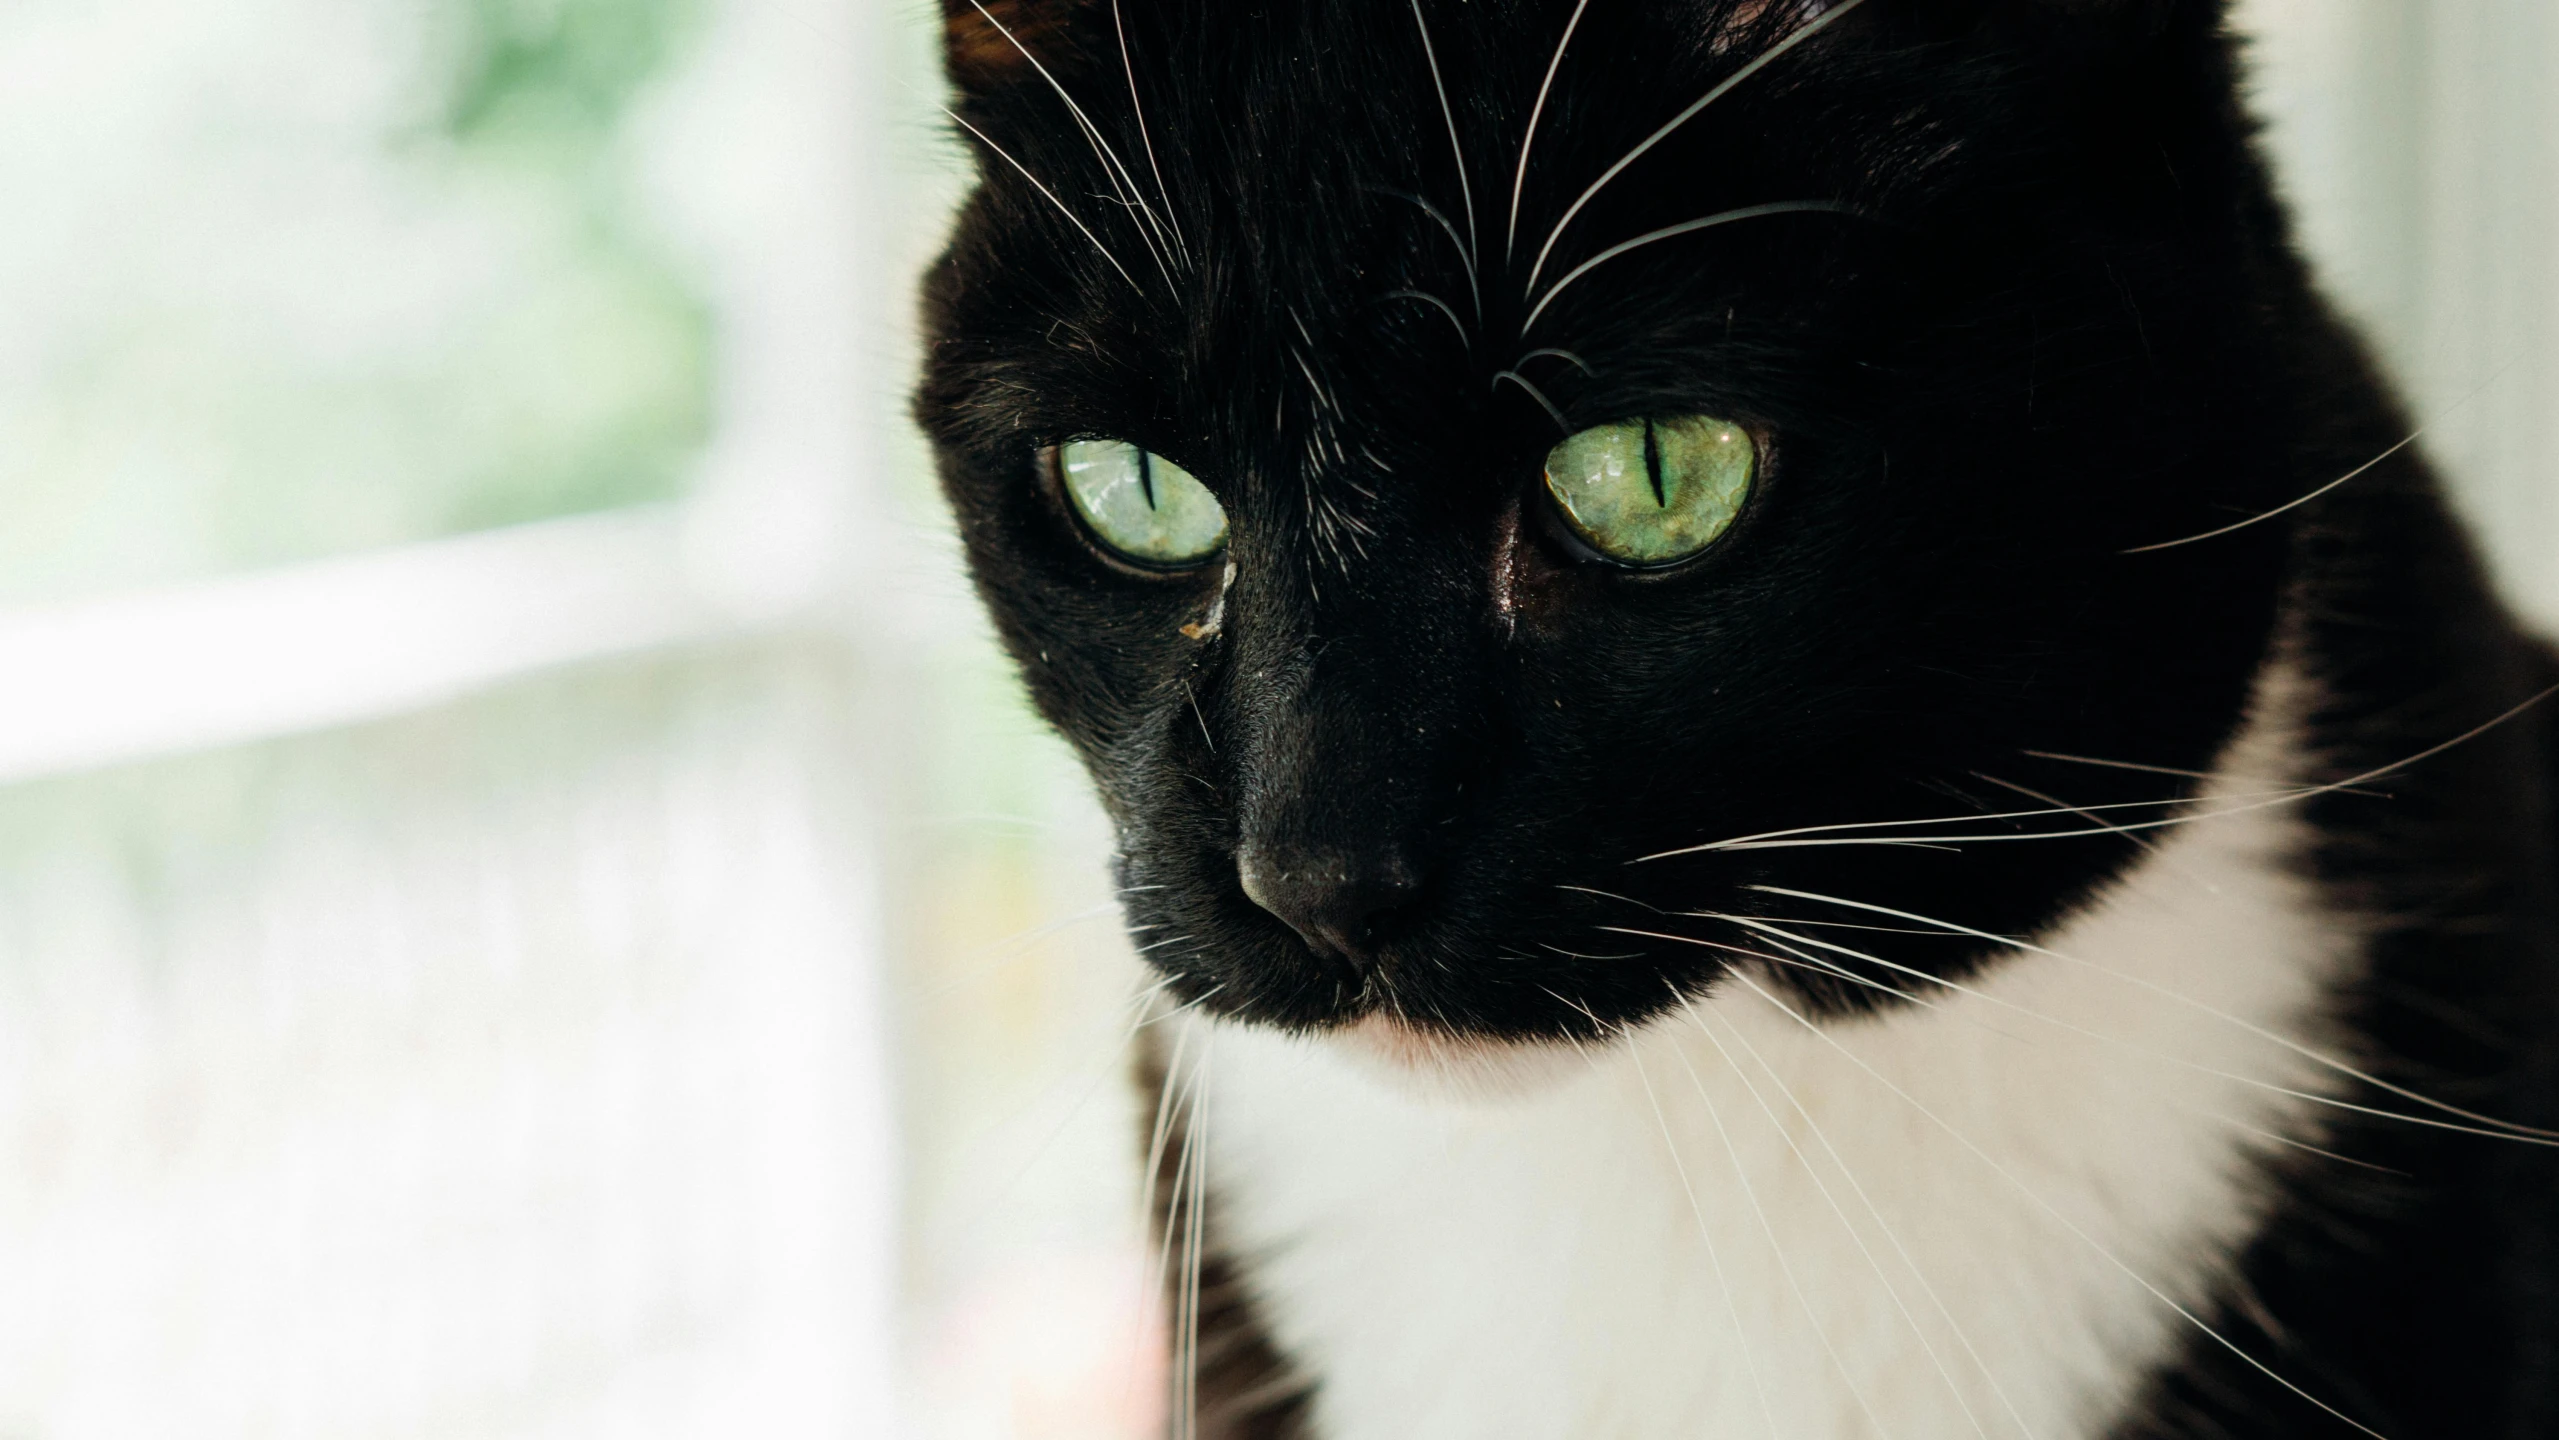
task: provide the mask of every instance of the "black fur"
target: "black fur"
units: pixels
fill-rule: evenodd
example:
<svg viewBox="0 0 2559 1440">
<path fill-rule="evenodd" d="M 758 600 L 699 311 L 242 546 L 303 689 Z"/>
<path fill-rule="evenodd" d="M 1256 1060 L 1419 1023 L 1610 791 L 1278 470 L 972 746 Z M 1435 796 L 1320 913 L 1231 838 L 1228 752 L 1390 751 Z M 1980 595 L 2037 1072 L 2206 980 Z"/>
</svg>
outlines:
<svg viewBox="0 0 2559 1440">
<path fill-rule="evenodd" d="M 1749 931 L 1688 912 L 1767 913 L 1769 883 L 2029 934 L 2047 926 L 2135 853 L 2117 834 L 1924 848 L 1814 847 L 1640 858 L 1748 833 L 2032 809 L 2001 781 L 2085 807 L 2177 799 L 2187 781 L 2027 752 L 2201 770 L 2233 732 L 2280 620 L 2327 700 L 2312 737 L 2333 778 L 2403 761 L 2518 706 L 2555 677 L 2491 597 L 2415 453 L 2402 451 L 2318 502 L 2202 543 L 2138 551 L 2273 509 L 2387 452 L 2411 427 L 2299 262 L 2237 96 L 2235 46 L 2209 0 L 1870 0 L 1675 131 L 1579 212 L 1528 291 L 1547 234 L 1594 178 L 1680 109 L 1833 5 L 1667 0 L 1590 5 L 1545 108 L 1509 245 L 1512 167 L 1571 0 L 1422 0 L 1432 50 L 1403 0 L 965 0 L 951 9 L 953 70 L 984 178 L 927 285 L 928 369 L 919 400 L 981 589 L 1041 709 L 1082 752 L 1118 828 L 1128 917 L 1177 995 L 1233 1017 L 1310 1030 L 1387 1014 L 1418 1030 L 1518 1039 L 1596 1036 L 1712 985 Z M 2559 1266 L 2548 1150 L 2378 1121 L 2342 1126 L 2322 1143 L 2370 1166 L 2286 1161 L 2286 1203 L 2234 1278 L 2220 1328 L 2291 1379 L 2395 1439 L 2559 1434 Z M 2368 1056 L 2444 1099 L 2528 1125 L 2555 1126 L 2559 730 L 2533 711 L 2361 792 L 2316 801 L 2317 875 L 2342 912 L 2388 917 L 2345 1004 Z M 1662 574 L 1591 563 L 1547 518 L 1538 467 L 1568 427 L 1701 411 L 1742 421 L 1764 440 L 1765 474 L 1739 527 L 1697 560 Z M 1138 442 L 1199 474 L 1233 519 L 1226 558 L 1171 577 L 1112 563 L 1082 534 L 1035 458 L 1043 445 L 1102 436 Z M 2131 1437 L 2353 1433 L 2202 1339 L 2120 1430 Z M 1238 850 L 1414 883 L 1357 961 L 1304 941 L 1239 886 Z M 1620 240 L 1732 208 L 1804 199 L 1842 208 L 1755 218 L 1635 250 L 1579 278 L 1522 334 L 1543 287 Z M 1844 960 L 1857 982 L 1788 972 L 1804 999 L 1833 1013 L 1883 1003 L 1911 982 Z M 1951 976 L 1996 958 L 1954 937 L 1872 935 L 1885 959 Z M 1078 100 L 1122 164 L 1106 164 L 1001 24 Z M 2047 817 L 1964 824 L 1962 835 L 2091 830 Z"/>
</svg>

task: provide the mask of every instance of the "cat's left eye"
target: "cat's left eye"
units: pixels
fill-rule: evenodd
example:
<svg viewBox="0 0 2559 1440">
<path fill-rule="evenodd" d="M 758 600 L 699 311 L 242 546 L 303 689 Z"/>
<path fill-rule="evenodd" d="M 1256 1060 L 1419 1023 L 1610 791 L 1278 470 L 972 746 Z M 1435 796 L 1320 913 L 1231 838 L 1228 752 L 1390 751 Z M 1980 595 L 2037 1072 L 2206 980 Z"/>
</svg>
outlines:
<svg viewBox="0 0 2559 1440">
<path fill-rule="evenodd" d="M 1597 426 L 1571 436 L 1549 452 L 1545 482 L 1562 517 L 1579 538 L 1609 560 L 1635 567 L 1667 566 L 1700 553 L 1731 528 L 1739 516 L 1753 484 L 1758 458 L 1756 441 L 1741 425 L 1710 417 L 1696 416 L 1665 420 L 1646 419 Z"/>
<path fill-rule="evenodd" d="M 1228 521 L 1220 503 L 1194 475 L 1160 456 L 1120 440 L 1082 440 L 1056 446 L 1052 456 L 1062 488 L 1089 532 L 1110 550 L 1141 566 L 1162 569 L 1184 569 L 1210 558 L 1225 545 Z"/>
</svg>

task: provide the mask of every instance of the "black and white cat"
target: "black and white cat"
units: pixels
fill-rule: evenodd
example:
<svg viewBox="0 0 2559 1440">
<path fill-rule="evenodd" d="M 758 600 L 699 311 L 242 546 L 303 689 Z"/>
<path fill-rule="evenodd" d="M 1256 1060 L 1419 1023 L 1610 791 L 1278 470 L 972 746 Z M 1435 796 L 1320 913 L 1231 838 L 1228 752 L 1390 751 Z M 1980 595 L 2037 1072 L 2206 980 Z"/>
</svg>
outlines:
<svg viewBox="0 0 2559 1440">
<path fill-rule="evenodd" d="M 945 5 L 955 109 L 984 179 L 927 286 L 929 363 L 919 402 L 984 596 L 1041 709 L 1083 754 L 1117 827 L 1126 914 L 1165 996 L 1144 1071 L 1175 1310 L 1176 1434 L 1333 1440 L 2559 1436 L 2559 724 L 2539 705 L 2559 668 L 2500 608 L 2413 448 L 2410 424 L 2298 259 L 2238 97 L 2238 50 L 2213 0 L 962 0 Z"/>
</svg>

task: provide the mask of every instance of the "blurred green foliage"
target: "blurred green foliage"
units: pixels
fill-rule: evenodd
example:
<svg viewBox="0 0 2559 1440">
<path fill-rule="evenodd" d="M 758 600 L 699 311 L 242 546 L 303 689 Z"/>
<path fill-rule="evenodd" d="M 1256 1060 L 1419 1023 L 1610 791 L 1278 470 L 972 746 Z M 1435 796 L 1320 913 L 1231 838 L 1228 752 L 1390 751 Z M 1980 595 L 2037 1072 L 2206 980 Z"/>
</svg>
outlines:
<svg viewBox="0 0 2559 1440">
<path fill-rule="evenodd" d="M 574 393 L 538 382 L 513 392 L 549 401 L 529 408 L 497 399 L 492 434 L 503 439 L 449 499 L 445 527 L 461 531 L 672 496 L 681 488 L 684 468 L 707 436 L 712 376 L 708 308 L 634 221 L 622 169 L 621 127 L 645 85 L 667 67 L 696 32 L 696 0 L 470 0 L 444 129 L 464 165 L 499 168 L 564 212 L 584 251 L 575 266 L 552 273 L 535 309 L 494 318 L 488 340 L 520 365 L 535 357 L 552 375 L 578 378 Z"/>
<path fill-rule="evenodd" d="M 662 67 L 695 18 L 695 6 L 685 0 L 464 0 L 467 34 L 447 122 L 450 133 L 466 141 L 541 136 L 569 150 L 593 145 L 611 133 L 639 87 Z"/>
<path fill-rule="evenodd" d="M 677 496 L 708 434 L 715 377 L 711 306 L 650 212 L 644 180 L 650 99 L 682 67 L 703 30 L 696 0 L 275 0 L 256 7 L 200 7 L 191 0 L 132 0 L 120 7 L 0 7 L 0 48 L 44 39 L 61 61 L 54 83 L 0 92 L 0 190 L 24 202 L 0 240 L 0 562 L 0 605 L 129 588 Z M 136 25 L 168 38 L 151 50 L 130 43 Z"/>
</svg>

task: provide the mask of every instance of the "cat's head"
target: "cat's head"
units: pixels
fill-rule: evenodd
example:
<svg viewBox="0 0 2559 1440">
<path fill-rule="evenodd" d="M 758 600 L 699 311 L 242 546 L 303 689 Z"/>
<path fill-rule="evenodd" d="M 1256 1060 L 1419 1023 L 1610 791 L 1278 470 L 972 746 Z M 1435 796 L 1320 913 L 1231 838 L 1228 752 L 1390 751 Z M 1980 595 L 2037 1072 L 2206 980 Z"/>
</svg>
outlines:
<svg viewBox="0 0 2559 1440">
<path fill-rule="evenodd" d="M 2239 116 L 2218 5 L 2167 0 L 962 0 L 946 6 L 956 115 L 984 176 L 928 286 L 929 367 L 919 401 L 981 590 L 1042 711 L 1081 751 L 1119 831 L 1121 892 L 1138 943 L 1175 994 L 1230 1016 L 1310 1031 L 1366 1024 L 1428 1039 L 1578 1039 L 1655 1014 L 1747 962 L 1832 1011 L 1877 1003 L 1983 958 L 1982 940 L 1883 914 L 1910 911 L 2001 934 L 2045 926 L 2126 863 L 2140 836 L 2233 730 L 2272 619 L 2278 538 L 2270 527 L 2155 551 L 2260 506 L 2282 457 L 2259 274 L 2289 263 Z"/>
</svg>

